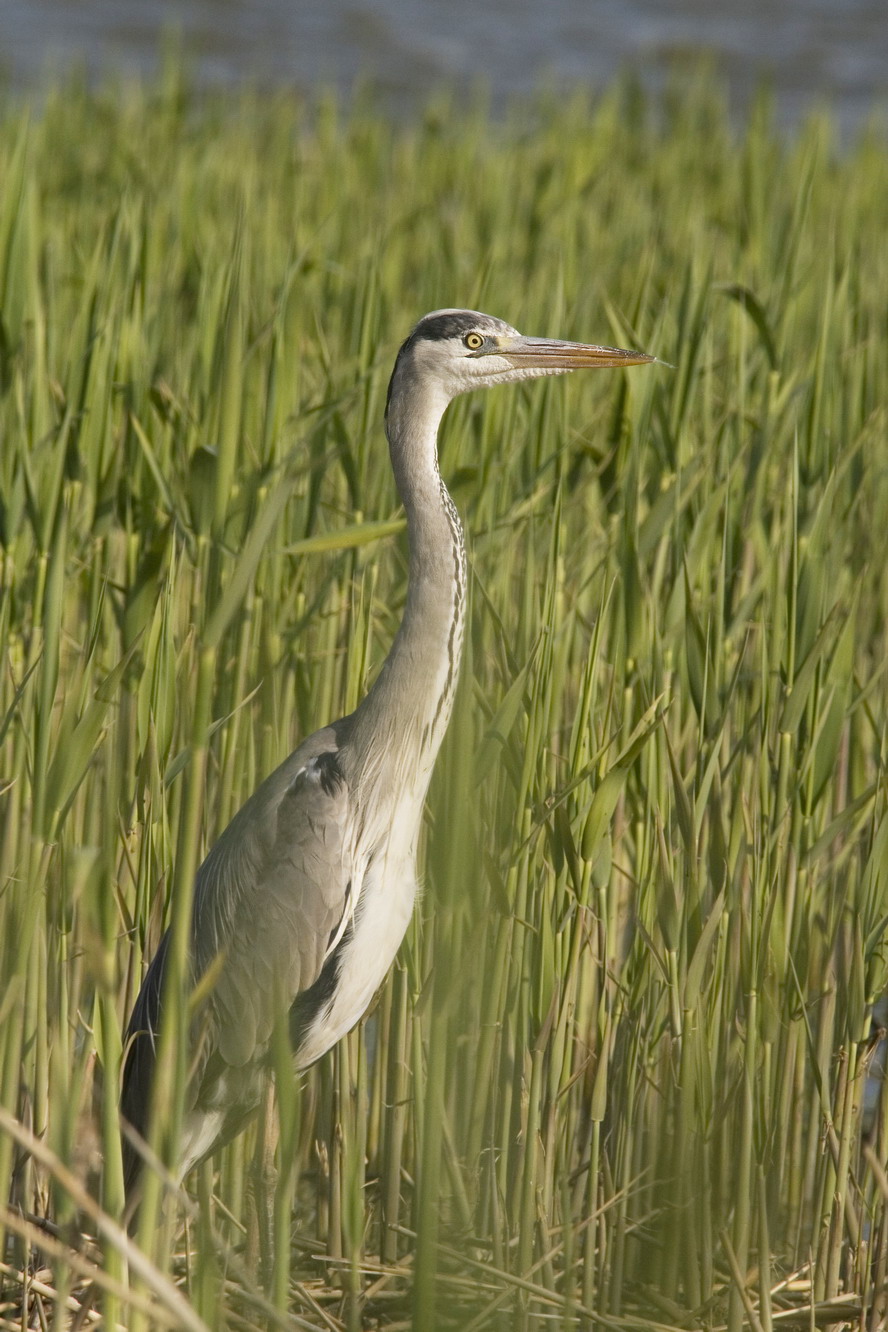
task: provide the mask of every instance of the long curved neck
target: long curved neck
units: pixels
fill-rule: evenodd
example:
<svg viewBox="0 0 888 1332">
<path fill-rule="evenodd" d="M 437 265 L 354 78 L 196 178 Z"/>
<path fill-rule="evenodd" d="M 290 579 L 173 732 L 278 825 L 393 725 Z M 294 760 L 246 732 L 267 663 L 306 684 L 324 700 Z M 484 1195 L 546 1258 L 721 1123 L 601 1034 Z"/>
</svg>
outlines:
<svg viewBox="0 0 888 1332">
<path fill-rule="evenodd" d="M 409 549 L 408 593 L 402 622 L 379 676 L 353 716 L 351 745 L 366 777 L 383 773 L 395 788 L 409 787 L 416 797 L 423 798 L 450 716 L 462 651 L 466 601 L 466 564 L 463 534 L 458 514 L 438 471 L 437 433 L 448 399 L 433 387 L 423 389 L 413 384 L 407 392 L 392 392 L 386 426 L 395 481 L 406 512 Z"/>
</svg>

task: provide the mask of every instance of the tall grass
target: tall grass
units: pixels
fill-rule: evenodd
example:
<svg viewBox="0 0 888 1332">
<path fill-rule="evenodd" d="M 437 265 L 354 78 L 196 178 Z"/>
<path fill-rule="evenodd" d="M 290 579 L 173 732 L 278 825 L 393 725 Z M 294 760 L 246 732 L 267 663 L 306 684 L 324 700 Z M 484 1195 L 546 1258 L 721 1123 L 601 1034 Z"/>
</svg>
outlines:
<svg viewBox="0 0 888 1332">
<path fill-rule="evenodd" d="M 593 104 L 583 95 L 500 114 L 438 98 L 415 125 L 393 127 L 361 96 L 350 109 L 267 95 L 196 101 L 174 67 L 156 86 L 50 90 L 38 111 L 7 104 L 0 119 L 0 823 L 0 1172 L 6 1233 L 2 1326 L 67 1325 L 92 1278 L 92 1318 L 108 1326 L 522 1328 L 709 1326 L 770 1332 L 776 1321 L 878 1320 L 884 1312 L 886 1182 L 881 1112 L 862 1147 L 861 1112 L 872 1002 L 884 990 L 888 855 L 884 768 L 888 597 L 888 248 L 884 240 L 888 150 L 875 133 L 839 156 L 824 118 L 782 143 L 762 102 L 741 134 L 730 131 L 717 90 L 704 80 L 651 109 L 627 83 Z M 463 303 L 502 315 L 525 331 L 639 345 L 676 365 L 502 390 L 456 403 L 444 427 L 442 465 L 471 534 L 472 626 L 457 707 L 428 805 L 424 895 L 394 971 L 367 1021 L 297 1084 L 282 1078 L 274 1276 L 262 1291 L 245 1235 L 259 1124 L 191 1182 L 198 1212 L 151 1197 L 138 1252 L 125 1244 L 116 1109 L 123 1023 L 164 926 L 185 916 L 193 865 L 260 779 L 309 731 L 352 708 L 383 659 L 404 605 L 406 550 L 381 427 L 387 377 L 399 341 L 424 310 Z M 173 1108 L 154 1146 L 172 1161 L 183 1043 L 171 1039 L 164 1090 Z"/>
</svg>

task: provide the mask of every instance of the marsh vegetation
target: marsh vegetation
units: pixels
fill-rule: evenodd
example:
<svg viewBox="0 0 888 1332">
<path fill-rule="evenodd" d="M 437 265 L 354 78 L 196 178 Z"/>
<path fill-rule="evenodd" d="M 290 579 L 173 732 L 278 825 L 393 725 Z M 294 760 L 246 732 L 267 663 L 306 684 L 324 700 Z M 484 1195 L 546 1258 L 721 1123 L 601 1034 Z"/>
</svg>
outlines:
<svg viewBox="0 0 888 1332">
<path fill-rule="evenodd" d="M 764 101 L 738 135 L 706 79 L 650 108 L 628 83 L 598 101 L 545 99 L 505 115 L 437 98 L 416 125 L 393 127 L 361 96 L 349 107 L 265 95 L 194 99 L 173 67 L 157 86 L 51 90 L 37 109 L 5 104 L 0 119 L 0 1171 L 4 1327 L 68 1326 L 90 1279 L 97 1283 L 84 1326 L 181 1327 L 186 1302 L 193 1327 L 754 1328 L 880 1319 L 886 1266 L 882 1110 L 861 1134 L 872 1003 L 884 989 L 888 864 L 885 775 L 888 482 L 888 148 L 876 132 L 838 155 L 824 118 L 787 143 L 773 133 Z M 556 380 L 457 401 L 444 424 L 442 466 L 467 525 L 472 573 L 470 629 L 460 692 L 427 810 L 424 895 L 402 952 L 370 1018 L 300 1082 L 282 1079 L 274 1280 L 263 1294 L 243 1239 L 257 1126 L 188 1182 L 197 1210 L 151 1203 L 138 1238 L 150 1265 L 139 1270 L 121 1249 L 122 1186 L 116 1112 L 122 1027 L 182 877 L 259 781 L 307 732 L 352 708 L 387 651 L 404 603 L 406 548 L 381 426 L 387 379 L 399 343 L 419 314 L 445 304 L 482 308 L 529 332 L 644 347 L 676 368 Z"/>
</svg>

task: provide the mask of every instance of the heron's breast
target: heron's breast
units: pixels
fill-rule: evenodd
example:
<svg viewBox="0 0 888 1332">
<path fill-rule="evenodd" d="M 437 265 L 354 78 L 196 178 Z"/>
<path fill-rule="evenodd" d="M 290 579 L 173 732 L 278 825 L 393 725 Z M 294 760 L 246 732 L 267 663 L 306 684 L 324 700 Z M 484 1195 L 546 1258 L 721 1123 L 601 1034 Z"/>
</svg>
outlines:
<svg viewBox="0 0 888 1332">
<path fill-rule="evenodd" d="M 415 862 L 416 820 L 396 816 L 384 841 L 375 848 L 363 878 L 351 927 L 343 941 L 338 969 L 332 995 L 311 1023 L 299 1048 L 297 1061 L 302 1068 L 311 1064 L 330 1048 L 360 1020 L 391 966 L 410 921 L 417 893 L 417 880 Z"/>
</svg>

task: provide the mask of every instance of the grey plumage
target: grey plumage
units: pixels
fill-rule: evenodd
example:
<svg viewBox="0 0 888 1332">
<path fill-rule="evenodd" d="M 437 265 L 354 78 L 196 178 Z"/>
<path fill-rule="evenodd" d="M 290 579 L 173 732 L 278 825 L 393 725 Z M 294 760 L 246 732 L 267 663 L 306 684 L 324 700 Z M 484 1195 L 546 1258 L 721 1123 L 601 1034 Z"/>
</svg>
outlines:
<svg viewBox="0 0 888 1332">
<path fill-rule="evenodd" d="M 416 891 L 416 846 L 429 779 L 450 715 L 461 655 L 466 603 L 466 560 L 460 519 L 438 471 L 436 440 L 439 422 L 451 398 L 470 389 L 576 369 L 646 363 L 655 358 L 619 349 L 524 338 L 503 321 L 472 311 L 436 311 L 421 320 L 399 351 L 389 388 L 385 419 L 393 473 L 406 512 L 410 553 L 407 601 L 400 629 L 374 685 L 354 713 L 311 736 L 264 781 L 222 833 L 199 869 L 195 886 L 189 953 L 192 983 L 211 973 L 212 983 L 191 1024 L 189 1081 L 180 1156 L 181 1175 L 239 1130 L 261 1101 L 274 1025 L 286 1011 L 296 1068 L 311 1064 L 358 1021 L 390 966 L 409 921 Z M 146 975 L 129 1023 L 121 1115 L 146 1138 L 168 943 L 166 935 Z M 137 1181 L 141 1155 L 124 1141 L 127 1190 Z"/>
</svg>

